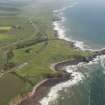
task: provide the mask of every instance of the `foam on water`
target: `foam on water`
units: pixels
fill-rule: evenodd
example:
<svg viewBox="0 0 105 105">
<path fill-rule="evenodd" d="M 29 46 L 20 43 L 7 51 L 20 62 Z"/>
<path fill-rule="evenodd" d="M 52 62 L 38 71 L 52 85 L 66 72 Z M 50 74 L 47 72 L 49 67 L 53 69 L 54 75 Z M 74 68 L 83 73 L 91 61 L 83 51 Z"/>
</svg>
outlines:
<svg viewBox="0 0 105 105">
<path fill-rule="evenodd" d="M 91 61 L 88 63 L 86 63 L 82 62 L 77 65 L 74 65 L 68 66 L 64 69 L 69 73 L 70 73 L 73 78 L 65 82 L 63 82 L 59 84 L 58 84 L 55 86 L 53 86 L 47 96 L 45 97 L 40 101 L 41 105 L 50 105 L 48 104 L 54 101 L 59 97 L 59 93 L 58 92 L 65 89 L 66 88 L 70 87 L 79 83 L 85 78 L 83 74 L 82 73 L 78 71 L 78 67 L 81 67 L 87 65 L 92 65 L 94 63 L 98 63 L 96 62 L 100 59 L 97 55 L 97 58 L 93 59 L 93 61 Z"/>
<path fill-rule="evenodd" d="M 78 67 L 74 66 L 69 67 L 71 66 L 67 67 L 66 66 L 66 70 L 67 72 L 72 74 L 73 79 L 71 79 L 67 81 L 56 85 L 57 86 L 52 87 L 48 95 L 45 97 L 40 101 L 41 105 L 49 105 L 49 103 L 50 103 L 57 99 L 59 96 L 58 92 L 64 89 L 65 88 L 70 87 L 80 82 L 80 80 L 81 82 L 84 77 L 79 71 L 78 73 L 76 68 Z"/>
<path fill-rule="evenodd" d="M 67 66 L 65 69 L 67 72 L 71 74 L 73 78 L 65 82 L 60 83 L 52 87 L 49 92 L 48 95 L 41 99 L 40 102 L 41 105 L 48 105 L 52 102 L 56 100 L 59 96 L 59 93 L 58 92 L 66 88 L 71 87 L 74 85 L 78 84 L 79 83 L 83 80 L 84 80 L 85 76 L 80 72 L 78 71 L 78 67 L 80 67 L 88 65 L 92 65 L 94 63 L 98 63 L 99 60 L 100 62 L 103 58 L 104 57 L 105 59 L 105 57 L 103 54 L 102 56 L 98 56 L 88 63 L 84 63 L 82 62 L 77 65 Z M 63 12 L 67 9 L 73 7 L 78 4 L 78 2 L 74 2 L 73 4 L 67 7 L 62 8 L 62 9 L 52 11 L 56 14 L 60 16 L 60 20 L 54 21 L 53 23 L 54 27 L 54 31 L 55 29 L 58 33 L 58 38 L 60 39 L 64 39 L 64 40 L 73 42 L 75 46 L 81 49 L 82 50 L 89 50 L 94 51 L 98 51 L 100 50 L 95 50 L 91 49 L 86 45 L 85 46 L 84 42 L 78 41 L 73 40 L 67 37 L 66 36 L 66 32 L 65 28 L 63 24 L 66 20 L 63 16 Z M 103 49 L 99 49 L 101 50 Z"/>
<path fill-rule="evenodd" d="M 62 17 L 60 21 L 55 21 L 53 22 L 54 30 L 58 32 L 58 37 L 59 39 L 63 39 L 67 41 L 73 42 L 74 46 L 78 48 L 83 51 L 87 51 L 85 50 L 92 51 L 100 51 L 105 49 L 105 48 L 99 49 L 92 49 L 83 42 L 81 41 L 71 39 L 67 37 L 66 36 L 66 30 L 63 24 L 63 22 L 67 19 L 63 17 Z"/>
<path fill-rule="evenodd" d="M 53 86 L 47 96 L 45 97 L 40 101 L 41 105 L 48 105 L 52 102 L 53 102 L 59 97 L 59 93 L 57 92 L 64 90 L 65 88 L 72 87 L 72 86 L 77 84 L 81 82 L 85 79 L 85 76 L 80 72 L 78 70 L 79 67 L 91 65 L 98 63 L 98 62 L 103 60 L 105 57 L 105 55 L 101 55 L 103 56 L 98 56 L 88 63 L 86 63 L 82 62 L 77 65 L 71 65 L 66 67 L 65 70 L 69 73 L 70 73 L 73 78 L 65 82 L 57 84 L 56 86 Z M 104 70 L 103 73 L 105 73 Z"/>
<path fill-rule="evenodd" d="M 53 23 L 54 27 L 54 31 L 55 29 L 58 33 L 58 38 L 60 39 L 64 39 L 64 40 L 73 42 L 75 46 L 81 49 L 82 50 L 88 50 L 86 48 L 86 44 L 85 46 L 84 42 L 78 41 L 73 40 L 67 37 L 66 36 L 66 30 L 63 24 L 65 21 L 66 20 L 63 16 L 63 12 L 69 8 L 71 8 L 77 5 L 79 3 L 77 2 L 73 2 L 72 4 L 68 6 L 58 10 L 55 10 L 53 11 L 55 15 L 56 12 L 56 16 L 57 14 L 59 18 L 60 16 L 60 20 L 58 21 L 54 21 Z"/>
<path fill-rule="evenodd" d="M 54 21 L 53 23 L 54 27 L 54 31 L 55 29 L 58 33 L 58 37 L 59 39 L 63 39 L 67 41 L 73 42 L 75 46 L 81 49 L 82 50 L 87 50 L 83 47 L 85 47 L 84 43 L 80 41 L 76 41 L 71 39 L 67 37 L 66 36 L 66 31 L 64 25 L 63 27 L 63 22 L 66 20 L 63 16 L 62 19 L 59 21 Z"/>
<path fill-rule="evenodd" d="M 58 20 L 53 22 L 54 30 L 56 30 L 58 33 L 58 37 L 59 39 L 63 39 L 67 41 L 73 42 L 75 47 L 79 48 L 84 51 L 88 50 L 89 51 L 97 51 L 105 49 L 105 48 L 99 49 L 92 49 L 82 41 L 76 40 L 71 39 L 66 36 L 66 30 L 64 26 L 64 21 L 65 23 L 66 19 L 63 15 L 64 11 L 65 11 L 70 8 L 74 7 L 79 3 L 77 2 L 73 2 L 72 4 L 68 6 L 58 10 L 54 10 L 53 13 L 59 17 L 60 17 L 59 22 Z"/>
<path fill-rule="evenodd" d="M 78 4 L 79 3 L 75 1 L 70 5 L 61 9 L 55 10 L 52 12 L 57 13 L 63 12 L 69 8 L 71 8 Z M 70 2 L 71 2 L 71 1 L 70 0 Z"/>
</svg>

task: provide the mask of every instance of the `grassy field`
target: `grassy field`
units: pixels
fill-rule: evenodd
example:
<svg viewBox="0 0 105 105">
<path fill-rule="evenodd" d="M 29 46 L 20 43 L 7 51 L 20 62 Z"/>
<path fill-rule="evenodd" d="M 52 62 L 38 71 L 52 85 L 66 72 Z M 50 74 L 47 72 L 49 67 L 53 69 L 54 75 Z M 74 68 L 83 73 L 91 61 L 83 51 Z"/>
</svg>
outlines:
<svg viewBox="0 0 105 105">
<path fill-rule="evenodd" d="M 79 56 L 85 56 L 89 55 L 89 52 L 83 52 L 78 49 L 74 49 L 71 44 L 63 40 L 59 40 L 55 38 L 53 29 L 51 13 L 50 15 L 48 11 L 45 15 L 45 12 L 44 15 L 38 15 L 38 19 L 37 21 L 34 17 L 35 22 L 36 20 L 39 28 L 39 31 L 42 32 L 42 36 L 43 34 L 47 34 L 48 35 L 48 39 L 52 39 L 45 42 L 34 45 L 21 49 L 14 50 L 14 56 L 12 60 L 14 60 L 12 61 L 18 64 L 20 63 L 28 62 L 28 65 L 22 69 L 16 72 L 18 73 L 18 74 L 28 78 L 29 77 L 30 77 L 29 80 L 32 76 L 32 81 L 35 81 L 32 83 L 37 83 L 37 80 L 41 80 L 47 76 L 47 74 L 52 73 L 54 72 L 50 69 L 50 65 L 53 63 L 68 59 L 70 59 Z M 26 50 L 28 49 L 30 50 L 27 54 Z M 48 15 L 50 16 L 47 16 Z M 54 39 L 56 40 L 53 40 Z"/>
<path fill-rule="evenodd" d="M 20 91 L 16 89 L 17 92 L 13 92 L 15 91 L 14 87 L 8 88 L 10 89 L 7 90 L 12 92 L 4 95 L 5 99 L 0 105 L 9 105 L 8 102 L 15 96 L 22 94 L 28 91 L 32 90 L 33 85 L 35 85 L 40 81 L 46 78 L 50 74 L 56 75 L 58 73 L 51 70 L 50 67 L 51 64 L 54 63 L 61 61 L 78 57 L 88 56 L 88 55 L 92 53 L 88 52 L 83 52 L 78 49 L 72 47 L 72 44 L 63 40 L 60 40 L 55 37 L 52 22 L 53 18 L 52 11 L 57 5 L 57 3 L 56 2 L 56 6 L 52 4 L 55 1 L 49 2 L 48 3 L 47 0 L 45 4 L 43 2 L 42 4 L 32 8 L 32 4 L 30 7 L 24 7 L 19 15 L 17 16 L 0 17 L 0 30 L 2 30 L 6 31 L 5 33 L 1 32 L 0 35 L 0 47 L 3 49 L 0 49 L 0 58 L 2 62 L 0 62 L 0 70 L 5 73 L 12 70 L 15 72 L 10 74 L 16 76 L 14 80 L 14 86 L 20 79 L 23 84 L 22 85 L 21 87 L 19 84 Z M 46 40 L 39 43 L 33 43 L 39 38 L 45 38 Z M 8 64 L 10 67 L 10 63 L 14 65 L 14 67 L 9 69 L 3 70 L 3 68 L 5 65 L 8 69 Z M 19 45 L 21 44 L 24 47 L 17 48 L 18 44 Z M 20 65 L 24 65 L 24 63 L 28 64 L 20 68 Z M 6 82 L 4 81 L 2 82 L 6 84 L 8 80 Z M 2 96 L 1 95 L 0 100 L 2 100 Z M 47 6 L 45 6 L 46 3 L 47 3 Z M 17 44 L 13 44 L 13 43 L 17 43 Z M 17 69 L 13 68 L 17 67 Z M 6 52 L 11 52 L 9 53 Z M 11 56 L 12 53 L 12 58 Z M 15 73 L 16 75 L 13 74 Z"/>
<path fill-rule="evenodd" d="M 16 37 L 14 35 L 2 34 L 0 34 L 0 41 L 2 42 L 7 41 L 11 41 Z"/>
<path fill-rule="evenodd" d="M 9 31 L 13 28 L 10 26 L 1 26 L 0 29 L 0 31 Z"/>
</svg>

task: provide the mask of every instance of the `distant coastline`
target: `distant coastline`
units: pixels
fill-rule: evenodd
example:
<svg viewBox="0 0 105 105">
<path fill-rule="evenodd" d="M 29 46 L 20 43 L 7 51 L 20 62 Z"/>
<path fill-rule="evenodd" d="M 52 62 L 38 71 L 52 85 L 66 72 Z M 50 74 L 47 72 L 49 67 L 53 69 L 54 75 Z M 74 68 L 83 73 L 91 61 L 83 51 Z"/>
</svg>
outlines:
<svg viewBox="0 0 105 105">
<path fill-rule="evenodd" d="M 87 46 L 85 46 L 84 42 L 79 41 L 70 39 L 71 38 L 66 37 L 66 33 L 65 30 L 66 30 L 63 24 L 66 20 L 65 17 L 63 17 L 64 10 L 65 11 L 68 9 L 73 7 L 79 3 L 77 2 L 75 2 L 73 3 L 68 6 L 61 9 L 55 10 L 53 12 L 55 18 L 53 19 L 54 21 L 53 20 L 54 30 L 58 32 L 58 38 L 60 39 L 64 39 L 64 40 L 72 42 L 74 46 L 84 51 L 87 50 L 91 50 L 93 49 L 88 49 Z"/>
</svg>

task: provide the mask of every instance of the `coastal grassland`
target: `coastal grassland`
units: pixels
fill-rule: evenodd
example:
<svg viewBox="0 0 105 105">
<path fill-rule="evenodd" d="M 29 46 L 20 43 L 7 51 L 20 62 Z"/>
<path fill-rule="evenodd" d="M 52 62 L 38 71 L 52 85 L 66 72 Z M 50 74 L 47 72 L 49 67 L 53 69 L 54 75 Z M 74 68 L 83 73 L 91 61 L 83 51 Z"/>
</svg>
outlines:
<svg viewBox="0 0 105 105">
<path fill-rule="evenodd" d="M 14 62 L 17 64 L 22 64 L 20 63 L 28 62 L 28 65 L 17 72 L 20 75 L 24 77 L 34 77 L 35 85 L 37 82 L 37 80 L 41 80 L 45 78 L 46 78 L 47 74 L 53 73 L 54 72 L 50 69 L 50 65 L 53 63 L 59 62 L 64 60 L 71 59 L 75 58 L 81 56 L 79 57 L 87 56 L 91 53 L 89 52 L 85 52 L 81 51 L 78 49 L 73 47 L 71 42 L 66 42 L 68 41 L 61 40 L 56 37 L 55 36 L 55 32 L 54 32 L 52 23 L 53 18 L 52 9 L 51 9 L 45 7 L 41 8 L 40 7 L 39 11 L 36 11 L 38 12 L 32 15 L 32 14 L 29 15 L 33 17 L 32 19 L 33 21 L 36 25 L 38 29 L 39 33 L 35 35 L 37 35 L 41 33 L 42 36 L 46 35 L 48 38 L 49 39 L 43 42 L 38 44 L 34 44 L 30 46 L 20 49 L 18 49 L 14 50 L 14 56 L 12 60 Z M 27 51 L 28 49 L 28 53 Z"/>
<path fill-rule="evenodd" d="M 78 49 L 74 48 L 70 42 L 67 42 L 63 40 L 59 40 L 59 39 L 55 37 L 55 34 L 53 29 L 52 20 L 53 20 L 52 7 L 56 8 L 55 7 L 54 5 L 48 3 L 46 8 L 46 6 L 38 6 L 36 10 L 36 8 L 32 9 L 34 8 L 28 9 L 30 8 L 26 7 L 27 9 L 22 13 L 18 16 L 12 16 L 0 17 L 0 26 L 10 26 L 14 28 L 10 31 L 4 34 L 0 34 L 0 42 L 3 43 L 9 41 L 10 46 L 8 46 L 8 49 L 12 46 L 13 48 L 13 55 L 12 59 L 9 60 L 9 63 L 13 63 L 15 66 L 19 66 L 25 63 L 27 63 L 28 64 L 24 66 L 26 67 L 19 68 L 9 73 L 12 76 L 14 76 L 10 79 L 10 76 L 9 78 L 8 73 L 2 77 L 6 76 L 7 80 L 5 81 L 3 80 L 0 84 L 3 83 L 5 84 L 2 86 L 6 87 L 5 86 L 8 82 L 8 84 L 10 87 L 9 89 L 5 88 L 0 89 L 2 91 L 6 94 L 4 94 L 5 99 L 2 103 L 1 100 L 0 103 L 2 105 L 9 105 L 9 103 L 8 102 L 16 96 L 19 95 L 21 95 L 32 90 L 33 86 L 35 85 L 42 80 L 48 77 L 48 75 L 52 75 L 55 76 L 59 73 L 58 72 L 51 70 L 50 66 L 52 63 L 56 63 L 61 61 L 78 57 L 82 57 L 87 56 L 92 53 L 88 52 L 85 52 L 81 51 Z M 30 41 L 35 41 L 36 37 L 40 36 L 41 34 L 41 38 L 47 37 L 47 40 L 37 43 L 31 43 L 30 45 Z M 16 48 L 17 45 L 12 45 L 13 41 L 14 42 L 18 42 L 16 43 L 19 44 L 25 45 L 25 46 L 20 48 Z M 2 97 L 2 95 L 0 95 L 0 100 L 4 99 Z M 1 63 L 4 67 L 5 61 Z M 12 83 L 14 84 L 10 85 L 12 81 Z M 4 92 L 7 90 L 8 90 L 6 93 Z M 16 85 L 16 87 L 12 86 L 15 85 Z M 5 56 L 3 59 L 5 60 Z M 9 44 L 8 43 L 6 43 L 7 45 Z M 29 45 L 26 44 L 29 43 Z M 33 26 L 34 23 L 34 28 Z M 1 46 L 4 47 L 6 46 Z M 16 84 L 19 83 L 18 85 Z M 51 5 L 51 9 L 50 7 Z"/>
<path fill-rule="evenodd" d="M 29 61 L 31 60 L 27 66 L 22 69 L 16 72 L 18 73 L 18 74 L 28 78 L 29 77 L 34 77 L 33 83 L 37 84 L 37 80 L 43 79 L 47 77 L 48 74 L 53 73 L 55 72 L 51 70 L 50 67 L 51 64 L 54 63 L 69 59 L 75 58 L 80 56 L 81 57 L 86 56 L 90 53 L 85 53 L 81 52 L 78 50 L 71 47 L 70 44 L 62 40 L 54 40 L 56 41 L 52 41 L 48 42 L 48 44 L 41 52 L 37 53 L 36 52 L 37 47 L 35 46 L 32 47 L 31 50 L 33 54 L 27 54 L 24 49 L 23 49 L 19 51 L 15 51 L 14 62 L 21 62 L 21 63 L 29 60 Z M 38 47 L 40 46 L 39 44 Z"/>
<path fill-rule="evenodd" d="M 44 12 L 44 13 L 37 16 L 38 17 L 33 19 L 36 19 L 33 21 L 37 21 L 38 28 L 39 26 L 39 30 L 42 34 L 46 34 L 48 37 L 48 41 L 43 42 L 36 45 L 34 45 L 21 49 L 14 50 L 14 56 L 12 60 L 14 62 L 18 64 L 20 63 L 28 62 L 28 65 L 20 70 L 16 72 L 18 74 L 24 77 L 29 79 L 35 84 L 44 79 L 45 78 L 47 78 L 48 74 L 55 74 L 55 72 L 50 69 L 50 65 L 53 63 L 59 62 L 65 60 L 74 58 L 79 57 L 87 56 L 91 53 L 89 52 L 84 52 L 77 49 L 72 46 L 72 43 L 64 41 L 65 40 L 59 40 L 59 39 L 55 37 L 53 29 L 52 20 L 52 14 L 51 14 L 48 12 Z M 26 51 L 27 49 L 29 50 L 28 52 Z M 39 49 L 42 48 L 41 50 Z"/>
</svg>

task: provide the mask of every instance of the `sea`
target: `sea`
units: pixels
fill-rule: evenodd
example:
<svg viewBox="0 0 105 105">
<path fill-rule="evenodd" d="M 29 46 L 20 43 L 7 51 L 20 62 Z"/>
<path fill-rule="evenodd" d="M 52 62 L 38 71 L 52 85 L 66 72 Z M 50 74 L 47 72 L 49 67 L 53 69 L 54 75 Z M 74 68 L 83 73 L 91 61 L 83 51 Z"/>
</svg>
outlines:
<svg viewBox="0 0 105 105">
<path fill-rule="evenodd" d="M 74 45 L 82 50 L 91 50 L 91 51 L 95 50 L 99 50 L 105 48 L 105 0 L 68 0 L 71 2 L 67 6 L 58 10 L 53 10 L 54 15 L 56 15 L 61 18 L 56 21 L 53 22 L 54 28 L 58 32 L 60 40 L 61 39 L 65 39 L 65 40 L 74 42 Z M 57 86 L 52 87 L 50 91 L 47 96 L 40 100 L 41 105 L 105 105 L 105 55 L 101 55 L 103 56 L 98 56 L 92 61 L 87 64 L 82 62 L 77 65 L 68 65 L 65 69 L 68 73 L 72 73 L 73 77 L 72 79 L 62 83 L 55 85 Z"/>
</svg>

